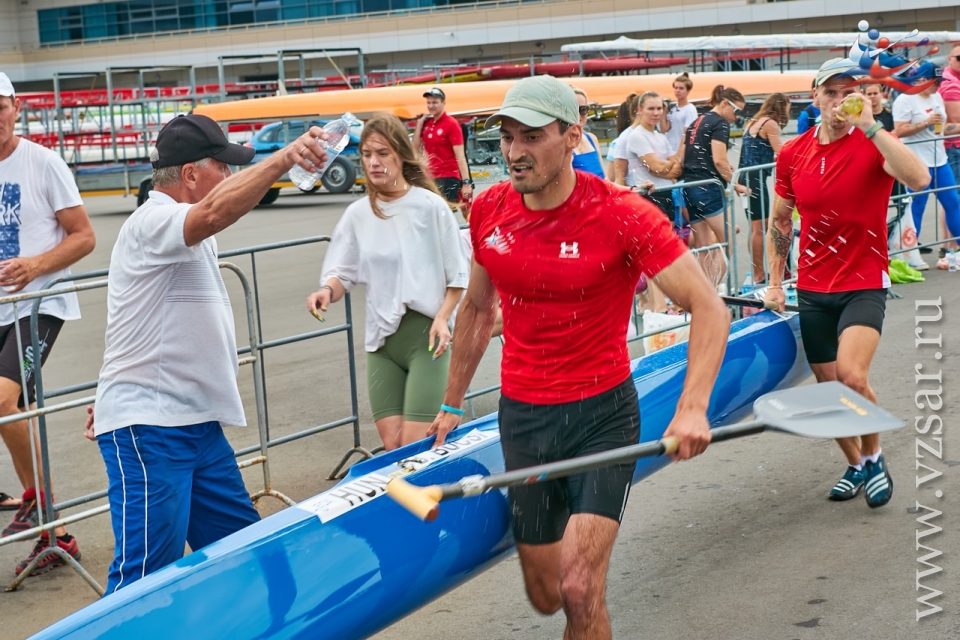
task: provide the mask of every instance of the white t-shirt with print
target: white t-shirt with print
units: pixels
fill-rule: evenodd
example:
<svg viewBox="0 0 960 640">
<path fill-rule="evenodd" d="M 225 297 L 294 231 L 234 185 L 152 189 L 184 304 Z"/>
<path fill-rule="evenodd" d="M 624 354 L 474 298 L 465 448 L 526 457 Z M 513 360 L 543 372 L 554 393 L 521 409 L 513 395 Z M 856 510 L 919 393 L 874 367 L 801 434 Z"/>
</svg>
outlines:
<svg viewBox="0 0 960 640">
<path fill-rule="evenodd" d="M 902 94 L 895 99 L 893 106 L 893 122 L 923 123 L 935 112 L 940 114 L 945 124 L 947 120 L 945 106 L 942 98 L 937 92 L 926 98 L 919 95 Z M 926 127 L 915 134 L 901 140 L 922 159 L 928 167 L 938 167 L 947 163 L 947 157 L 942 133 L 938 135 L 933 132 L 931 127 Z"/>
<path fill-rule="evenodd" d="M 667 118 L 671 125 L 670 130 L 665 134 L 669 144 L 670 155 L 675 154 L 679 148 L 685 130 L 697 119 L 698 115 L 696 107 L 693 104 L 689 103 L 680 109 L 676 104 L 672 105 L 667 115 Z"/>
<path fill-rule="evenodd" d="M 650 154 L 665 162 L 670 156 L 669 143 L 665 134 L 655 131 L 649 131 L 642 126 L 638 126 L 633 131 L 628 140 L 628 172 L 626 178 L 626 186 L 638 186 L 646 180 L 652 181 L 657 188 L 672 185 L 674 181 L 670 179 L 657 176 L 650 172 L 648 166 L 640 159 Z"/>
<path fill-rule="evenodd" d="M 365 351 L 376 352 L 395 331 L 409 308 L 433 319 L 439 311 L 448 288 L 467 288 L 470 267 L 462 253 L 459 226 L 448 205 L 441 197 L 427 190 L 412 186 L 407 194 L 391 202 L 377 202 L 386 219 L 375 216 L 368 196 L 356 201 L 347 208 L 335 228 L 323 263 L 321 285 L 335 276 L 349 292 L 357 284 L 366 285 Z"/>
<path fill-rule="evenodd" d="M 73 176 L 64 161 L 55 153 L 26 139 L 20 139 L 13 153 L 0 163 L 0 261 L 18 257 L 32 257 L 53 249 L 65 239 L 67 234 L 56 217 L 56 212 L 83 204 Z M 80 319 L 80 310 L 76 292 L 41 299 L 39 312 L 65 320 Z M 38 291 L 51 280 L 71 273 L 69 268 L 57 272 L 40 276 L 18 293 Z M 0 308 L 0 326 L 14 323 L 13 304 L 2 304 Z M 18 304 L 18 317 L 30 316 L 33 301 Z M 7 294 L 0 288 L 0 296 Z"/>
<path fill-rule="evenodd" d="M 178 203 L 162 192 L 150 191 L 149 199 L 124 222 L 112 253 L 108 279 L 108 309 L 104 359 L 97 390 L 95 430 L 98 435 L 135 424 L 174 427 L 217 421 L 223 426 L 244 426 L 246 422 L 237 382 L 238 363 L 233 312 L 218 266 L 216 239 L 211 237 L 194 246 L 186 246 L 183 227 L 190 205 Z"/>
</svg>

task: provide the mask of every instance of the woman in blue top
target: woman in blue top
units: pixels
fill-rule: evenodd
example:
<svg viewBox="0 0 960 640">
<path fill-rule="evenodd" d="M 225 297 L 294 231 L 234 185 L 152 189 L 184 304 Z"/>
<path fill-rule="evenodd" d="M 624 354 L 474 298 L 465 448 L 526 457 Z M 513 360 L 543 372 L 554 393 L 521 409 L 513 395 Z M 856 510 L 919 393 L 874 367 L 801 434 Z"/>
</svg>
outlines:
<svg viewBox="0 0 960 640">
<path fill-rule="evenodd" d="M 743 134 L 740 161 L 740 170 L 767 164 L 772 164 L 782 145 L 780 133 L 789 120 L 790 102 L 783 93 L 773 93 L 765 100 L 757 114 L 746 124 Z M 740 181 L 750 190 L 748 198 L 744 200 L 744 207 L 751 224 L 751 253 L 754 284 L 759 285 L 765 282 L 764 269 L 764 239 L 765 222 L 769 215 L 771 199 L 767 194 L 767 179 L 772 175 L 772 169 L 758 169 L 741 174 Z"/>
<path fill-rule="evenodd" d="M 574 169 L 591 173 L 601 178 L 606 177 L 604 172 L 602 158 L 599 152 L 599 142 L 595 135 L 584 130 L 579 146 L 574 150 L 573 161 Z M 582 89 L 574 88 L 578 100 L 580 123 L 583 128 L 586 124 L 589 113 L 589 103 L 587 95 Z"/>
</svg>

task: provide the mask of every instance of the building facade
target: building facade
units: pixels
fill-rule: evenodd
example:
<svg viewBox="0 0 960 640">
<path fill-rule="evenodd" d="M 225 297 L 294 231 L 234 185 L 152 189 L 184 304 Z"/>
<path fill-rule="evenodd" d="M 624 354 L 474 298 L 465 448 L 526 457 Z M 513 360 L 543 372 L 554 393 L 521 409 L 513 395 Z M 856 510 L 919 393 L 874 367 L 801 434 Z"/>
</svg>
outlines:
<svg viewBox="0 0 960 640">
<path fill-rule="evenodd" d="M 367 70 L 417 68 L 424 65 L 519 60 L 557 53 L 562 44 L 627 36 L 637 38 L 842 31 L 855 32 L 857 22 L 864 18 L 882 30 L 960 30 L 960 0 L 851 0 L 839 3 L 822 0 L 790 0 L 779 2 L 688 0 L 521 0 L 476 3 L 457 0 L 128 0 L 95 3 L 87 0 L 0 0 L 0 68 L 26 88 L 45 89 L 56 72 L 100 72 L 107 68 L 152 67 L 195 67 L 198 83 L 216 81 L 221 56 L 275 55 L 280 49 L 361 48 Z M 359 63 L 349 55 L 333 60 L 321 56 L 309 59 L 302 70 L 307 77 L 358 72 Z M 268 60 L 232 64 L 225 71 L 228 81 L 276 77 L 277 64 Z M 158 70 L 150 79 L 160 84 L 183 84 L 182 70 Z"/>
</svg>

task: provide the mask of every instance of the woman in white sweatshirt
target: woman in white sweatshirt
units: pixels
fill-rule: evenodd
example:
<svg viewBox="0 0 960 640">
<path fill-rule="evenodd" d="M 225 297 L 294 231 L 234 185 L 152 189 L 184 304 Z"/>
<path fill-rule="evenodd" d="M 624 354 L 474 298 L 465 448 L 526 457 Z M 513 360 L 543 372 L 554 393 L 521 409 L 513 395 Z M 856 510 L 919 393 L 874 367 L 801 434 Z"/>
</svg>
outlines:
<svg viewBox="0 0 960 640">
<path fill-rule="evenodd" d="M 365 124 L 359 147 L 367 183 L 367 197 L 350 204 L 335 229 L 323 264 L 320 289 L 307 298 L 308 310 L 316 316 L 358 284 L 366 285 L 365 348 L 367 352 L 367 382 L 373 417 L 387 451 L 423 438 L 440 408 L 446 386 L 451 340 L 450 317 L 468 282 L 469 268 L 460 250 L 457 221 L 427 174 L 400 120 L 392 115 L 376 114 Z"/>
</svg>

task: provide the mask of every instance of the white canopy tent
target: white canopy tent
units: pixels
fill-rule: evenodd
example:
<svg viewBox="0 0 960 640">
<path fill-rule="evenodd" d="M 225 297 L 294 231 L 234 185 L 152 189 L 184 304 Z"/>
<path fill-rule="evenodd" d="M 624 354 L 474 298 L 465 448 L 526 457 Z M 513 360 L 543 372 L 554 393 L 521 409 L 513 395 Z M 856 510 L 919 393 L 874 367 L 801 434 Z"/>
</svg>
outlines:
<svg viewBox="0 0 960 640">
<path fill-rule="evenodd" d="M 623 36 L 614 40 L 563 45 L 560 52 L 567 53 L 637 52 L 641 53 L 684 52 L 688 51 L 707 52 L 746 51 L 792 49 L 828 48 L 848 48 L 858 35 L 867 36 L 856 33 L 814 33 L 810 34 L 788 34 L 709 36 L 674 38 L 634 39 Z M 960 42 L 960 32 L 939 31 L 923 33 L 908 39 L 908 32 L 880 32 L 892 42 L 903 39 L 904 44 L 914 46 L 924 38 L 928 38 L 929 44 L 942 44 Z"/>
</svg>

